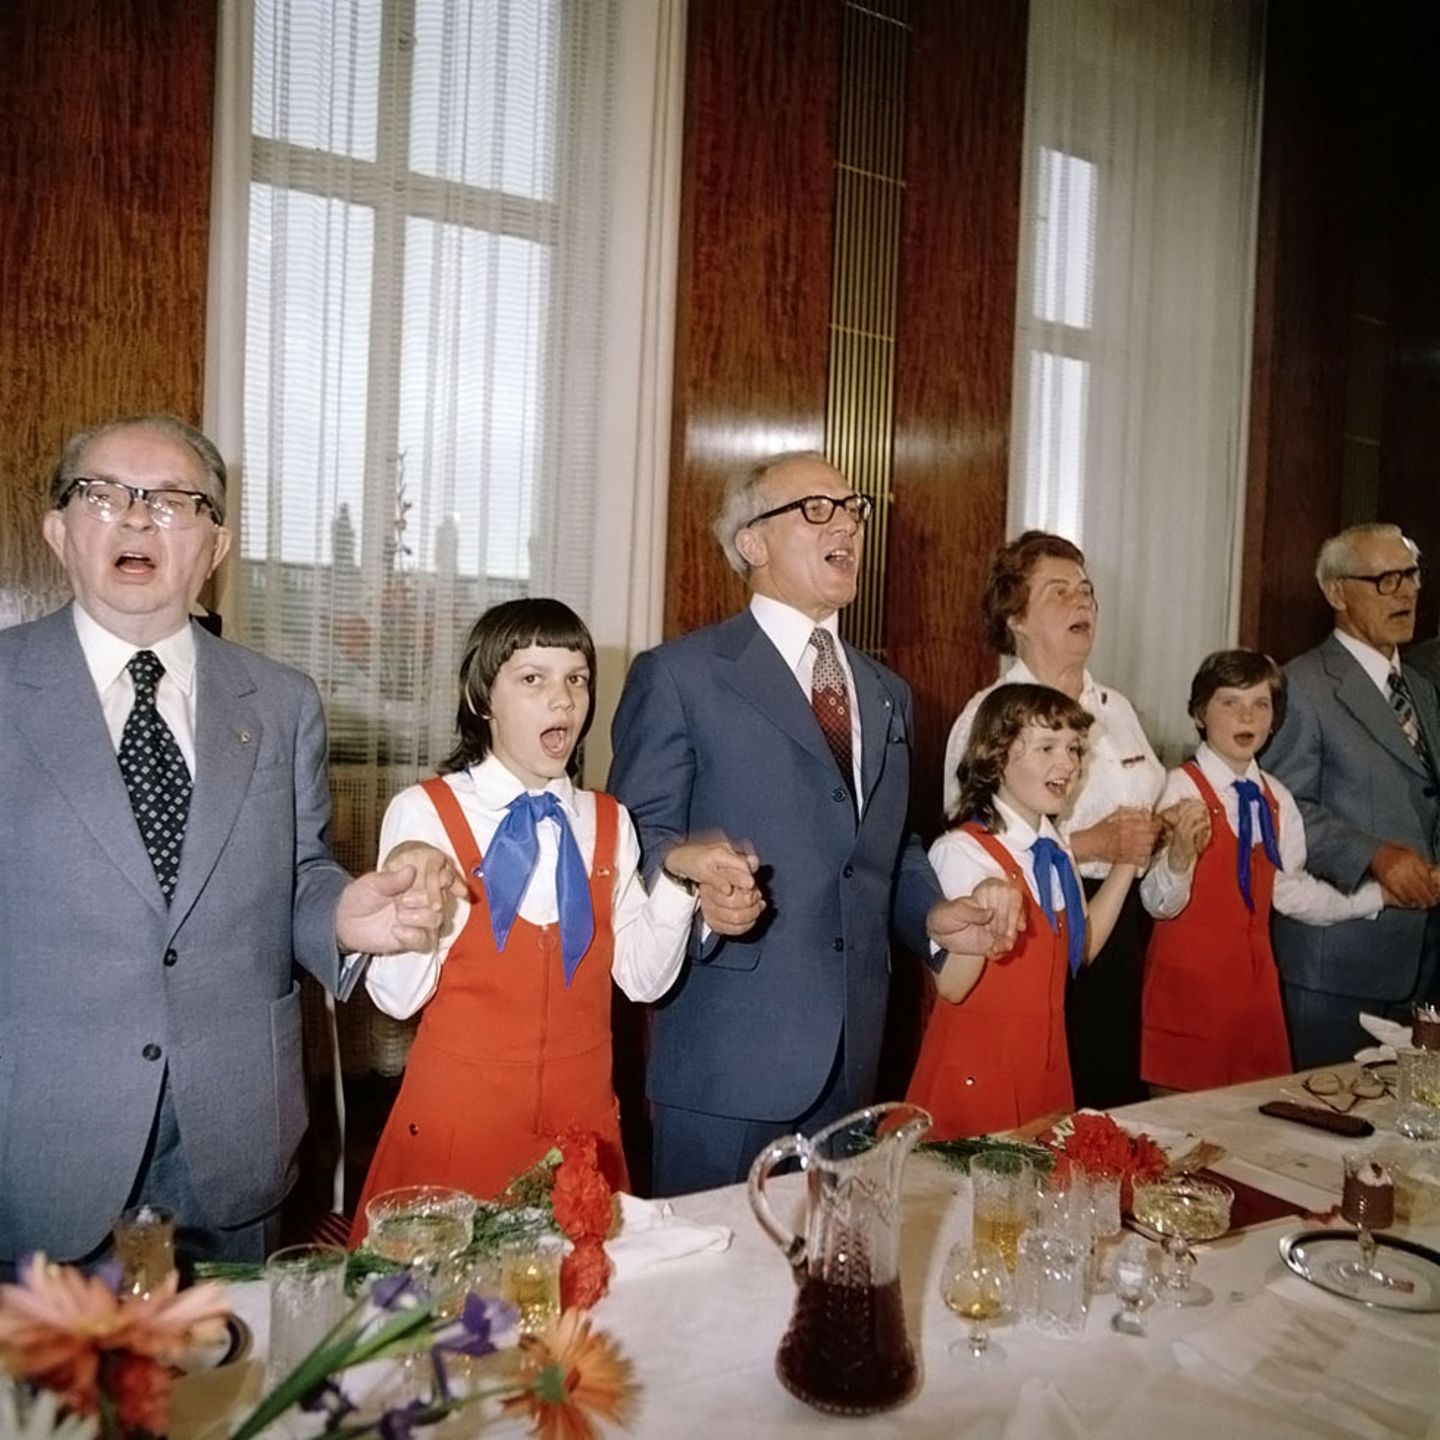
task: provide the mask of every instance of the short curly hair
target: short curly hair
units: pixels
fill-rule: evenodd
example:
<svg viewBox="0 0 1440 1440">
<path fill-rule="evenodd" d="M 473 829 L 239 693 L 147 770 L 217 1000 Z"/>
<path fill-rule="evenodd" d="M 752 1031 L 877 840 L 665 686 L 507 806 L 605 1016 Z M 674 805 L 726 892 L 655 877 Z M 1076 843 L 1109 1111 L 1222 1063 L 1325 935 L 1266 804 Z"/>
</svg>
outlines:
<svg viewBox="0 0 1440 1440">
<path fill-rule="evenodd" d="M 1004 827 L 994 803 L 1013 745 L 1028 724 L 1055 731 L 1067 727 L 1084 737 L 1093 723 L 1092 715 L 1068 696 L 1048 686 L 1016 683 L 999 685 L 987 695 L 978 708 L 964 755 L 957 769 L 960 796 L 957 814 L 961 821 L 977 819 L 998 834 Z"/>
<path fill-rule="evenodd" d="M 1000 654 L 1015 654 L 1015 644 L 1010 622 L 1025 613 L 1029 603 L 1032 571 L 1041 559 L 1048 557 L 1072 561 L 1084 568 L 1084 554 L 1076 545 L 1060 536 L 1038 530 L 1027 530 L 1017 538 L 998 547 L 993 555 L 982 603 L 987 643 Z"/>
</svg>

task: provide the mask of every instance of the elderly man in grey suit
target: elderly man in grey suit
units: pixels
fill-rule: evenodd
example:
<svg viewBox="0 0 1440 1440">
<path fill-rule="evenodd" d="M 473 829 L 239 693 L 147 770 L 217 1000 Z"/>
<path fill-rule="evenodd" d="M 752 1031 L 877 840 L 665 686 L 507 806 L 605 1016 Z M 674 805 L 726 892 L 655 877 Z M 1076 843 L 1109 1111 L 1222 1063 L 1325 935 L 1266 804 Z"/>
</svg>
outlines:
<svg viewBox="0 0 1440 1440">
<path fill-rule="evenodd" d="M 647 1088 L 654 1105 L 655 1193 L 671 1194 L 739 1181 L 757 1152 L 780 1133 L 814 1130 L 873 1099 L 888 995 L 890 931 L 938 963 L 942 952 L 999 953 L 1013 941 L 1020 897 L 1000 882 L 984 902 L 945 901 L 923 850 L 908 828 L 912 720 L 910 693 L 902 679 L 838 639 L 837 612 L 854 598 L 869 504 L 818 454 L 777 456 L 734 478 L 714 528 L 730 562 L 747 580 L 753 596 L 745 613 L 644 653 L 632 665 L 614 722 L 614 761 L 608 788 L 628 807 L 639 831 L 647 873 L 661 866 L 668 849 L 689 834 L 717 831 L 754 850 L 765 900 L 764 913 L 748 874 L 726 887 L 700 888 L 701 917 L 681 979 L 654 1011 Z"/>
<path fill-rule="evenodd" d="M 1440 702 L 1432 682 L 1400 660 L 1398 648 L 1413 636 L 1420 575 L 1417 549 L 1394 525 L 1354 525 L 1326 542 L 1318 556 L 1316 577 L 1335 615 L 1335 631 L 1323 643 L 1286 666 L 1289 690 L 1286 719 L 1266 752 L 1265 763 L 1293 792 L 1304 819 L 1309 870 L 1346 891 L 1373 875 L 1385 887 L 1390 903 L 1378 918 L 1315 928 L 1275 915 L 1274 938 L 1295 1059 L 1301 1067 L 1339 1062 L 1369 1041 L 1356 1020 L 1361 1010 L 1407 1020 L 1411 1002 L 1435 998 L 1440 980 L 1440 779 Z"/>
<path fill-rule="evenodd" d="M 430 871 L 428 892 L 409 866 L 351 881 L 329 853 L 324 720 L 315 686 L 301 674 L 210 635 L 189 620 L 191 604 L 226 552 L 224 462 L 200 432 L 167 416 L 118 421 L 74 437 L 55 468 L 43 534 L 70 576 L 75 602 L 44 618 L 0 633 L 0 804 L 8 840 L 0 892 L 0 1263 L 37 1248 L 67 1260 L 103 1256 L 113 1221 L 127 1204 L 170 1206 L 194 1254 L 237 1259 L 264 1258 L 306 1119 L 296 962 L 336 993 L 349 993 L 363 962 L 344 953 L 415 949 L 439 920 L 441 869 Z"/>
</svg>

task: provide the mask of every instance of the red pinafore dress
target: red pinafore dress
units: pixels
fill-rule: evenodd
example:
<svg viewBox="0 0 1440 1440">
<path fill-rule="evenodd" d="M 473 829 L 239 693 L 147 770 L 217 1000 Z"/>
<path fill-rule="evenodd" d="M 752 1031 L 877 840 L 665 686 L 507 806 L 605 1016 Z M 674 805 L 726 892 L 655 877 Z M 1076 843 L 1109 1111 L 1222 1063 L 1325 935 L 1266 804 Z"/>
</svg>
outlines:
<svg viewBox="0 0 1440 1440">
<path fill-rule="evenodd" d="M 1189 903 L 1176 918 L 1156 920 L 1146 955 L 1142 1003 L 1141 1077 L 1149 1084 L 1187 1091 L 1223 1086 L 1291 1072 L 1291 1059 L 1269 929 L 1275 868 L 1258 842 L 1250 854 L 1253 912 L 1246 907 L 1237 882 L 1238 840 L 1228 822 L 1220 800 L 1193 760 L 1183 767 L 1196 786 L 1211 816 L 1211 841 L 1196 862 Z M 1263 795 L 1278 835 L 1279 806 L 1262 776 Z"/>
<path fill-rule="evenodd" d="M 484 887 L 474 873 L 483 864 L 480 850 L 450 786 L 439 778 L 423 782 L 469 885 L 471 913 L 445 959 L 435 993 L 425 1007 L 402 1084 L 367 1176 L 351 1235 L 352 1247 L 364 1239 L 364 1205 L 375 1194 L 401 1185 L 436 1184 L 460 1188 L 480 1198 L 491 1199 L 543 1156 L 561 1133 L 573 1127 L 599 1134 L 602 1168 L 613 1186 L 624 1189 L 627 1182 L 611 1068 L 612 915 L 618 806 L 611 796 L 595 792 L 597 834 L 590 880 L 595 935 L 568 989 L 565 985 L 558 924 L 537 926 L 517 915 L 504 952 L 496 950 Z"/>
<path fill-rule="evenodd" d="M 932 1009 L 906 1099 L 929 1110 L 935 1121 L 929 1139 L 947 1139 L 1006 1131 L 1042 1116 L 1074 1109 L 1064 1021 L 1064 998 L 1067 957 L 1068 915 L 1058 912 L 1059 934 L 1053 933 L 1016 860 L 999 839 L 973 821 L 961 826 L 1000 864 L 1007 879 L 1019 886 L 1025 898 L 1025 929 L 1015 949 L 1002 959 L 987 961 L 975 986 L 958 1005 L 939 998 Z"/>
</svg>

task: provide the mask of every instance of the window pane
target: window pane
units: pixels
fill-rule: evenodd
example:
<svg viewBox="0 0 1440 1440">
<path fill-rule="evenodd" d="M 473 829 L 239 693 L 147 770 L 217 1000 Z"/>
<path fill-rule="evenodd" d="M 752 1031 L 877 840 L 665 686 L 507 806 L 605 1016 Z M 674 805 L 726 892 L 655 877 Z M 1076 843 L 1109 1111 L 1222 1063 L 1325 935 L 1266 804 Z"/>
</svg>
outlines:
<svg viewBox="0 0 1440 1440">
<path fill-rule="evenodd" d="M 555 128 L 554 121 L 558 29 L 556 0 L 487 0 L 479 5 L 439 0 L 416 7 L 411 114 L 410 166 L 419 173 L 537 199 L 547 199 L 553 194 Z"/>
<path fill-rule="evenodd" d="M 382 6 L 375 0 L 254 0 L 254 79 L 251 119 L 255 135 L 370 161 L 376 157 L 377 106 Z"/>
<path fill-rule="evenodd" d="M 1095 234 L 1096 168 L 1091 161 L 1041 146 L 1035 225 L 1034 314 L 1041 320 L 1081 328 L 1091 327 Z"/>
<path fill-rule="evenodd" d="M 454 564 L 459 575 L 524 580 L 530 575 L 530 541 L 541 456 L 542 350 L 549 299 L 551 254 L 546 247 L 528 241 L 413 218 L 407 223 L 398 453 L 408 496 L 418 499 L 413 547 L 422 570 Z"/>
<path fill-rule="evenodd" d="M 1030 356 L 1026 469 L 1025 526 L 1057 533 L 1082 546 L 1082 506 L 1085 472 L 1084 449 L 1089 363 L 1037 350 Z"/>
</svg>

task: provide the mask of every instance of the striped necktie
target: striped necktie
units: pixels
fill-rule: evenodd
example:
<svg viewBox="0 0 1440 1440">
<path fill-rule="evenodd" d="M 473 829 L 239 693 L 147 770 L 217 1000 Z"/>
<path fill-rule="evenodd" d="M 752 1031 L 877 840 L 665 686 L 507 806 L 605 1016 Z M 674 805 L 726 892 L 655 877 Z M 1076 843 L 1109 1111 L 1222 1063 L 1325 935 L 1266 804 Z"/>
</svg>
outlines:
<svg viewBox="0 0 1440 1440">
<path fill-rule="evenodd" d="M 1423 756 L 1425 752 L 1417 715 L 1408 685 L 1400 671 L 1393 668 L 1388 674 L 1387 689 L 1389 703 L 1407 739 L 1413 748 Z"/>
</svg>

